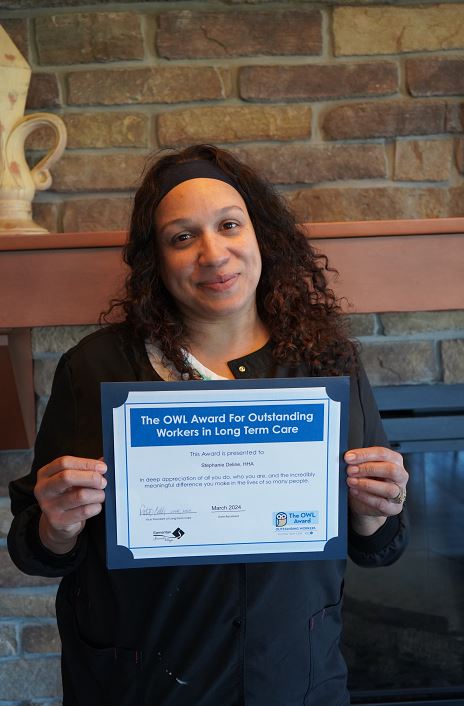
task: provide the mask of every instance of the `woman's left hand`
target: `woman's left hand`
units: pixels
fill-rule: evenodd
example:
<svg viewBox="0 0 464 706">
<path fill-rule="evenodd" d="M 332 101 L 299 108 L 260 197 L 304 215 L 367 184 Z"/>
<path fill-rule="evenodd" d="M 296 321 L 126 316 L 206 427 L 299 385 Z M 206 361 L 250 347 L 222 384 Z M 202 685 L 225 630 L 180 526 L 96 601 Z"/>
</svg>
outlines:
<svg viewBox="0 0 464 706">
<path fill-rule="evenodd" d="M 349 450 L 344 457 L 347 467 L 347 481 L 349 488 L 349 504 L 352 517 L 358 525 L 365 517 L 368 525 L 373 523 L 367 518 L 386 518 L 400 513 L 406 498 L 406 487 L 409 476 L 403 465 L 403 458 L 399 453 L 384 447 L 369 447 Z M 377 524 L 377 528 L 381 526 L 382 522 Z"/>
</svg>

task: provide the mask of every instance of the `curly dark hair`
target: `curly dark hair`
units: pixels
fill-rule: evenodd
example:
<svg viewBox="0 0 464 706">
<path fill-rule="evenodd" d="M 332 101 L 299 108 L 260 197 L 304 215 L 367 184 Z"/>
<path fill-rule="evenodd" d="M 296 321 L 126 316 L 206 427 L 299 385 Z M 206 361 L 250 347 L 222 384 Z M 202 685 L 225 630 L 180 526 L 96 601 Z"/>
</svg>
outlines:
<svg viewBox="0 0 464 706">
<path fill-rule="evenodd" d="M 339 375 L 351 372 L 355 365 L 355 345 L 347 336 L 339 302 L 327 282 L 327 272 L 332 271 L 325 256 L 314 251 L 282 197 L 269 183 L 229 152 L 211 145 L 201 144 L 170 152 L 147 165 L 142 182 L 135 195 L 128 240 L 124 250 L 124 260 L 130 269 L 126 282 L 126 297 L 114 301 L 104 318 L 116 308 L 122 308 L 131 335 L 142 341 L 156 342 L 165 356 L 180 372 L 195 376 L 182 351 L 189 349 L 187 332 L 176 303 L 162 282 L 155 233 L 155 213 L 161 194 L 159 183 L 160 175 L 172 165 L 195 160 L 209 160 L 233 179 L 241 189 L 256 235 L 262 260 L 262 272 L 256 293 L 258 313 L 269 332 L 276 362 L 295 365 L 305 361 L 312 375 Z"/>
</svg>

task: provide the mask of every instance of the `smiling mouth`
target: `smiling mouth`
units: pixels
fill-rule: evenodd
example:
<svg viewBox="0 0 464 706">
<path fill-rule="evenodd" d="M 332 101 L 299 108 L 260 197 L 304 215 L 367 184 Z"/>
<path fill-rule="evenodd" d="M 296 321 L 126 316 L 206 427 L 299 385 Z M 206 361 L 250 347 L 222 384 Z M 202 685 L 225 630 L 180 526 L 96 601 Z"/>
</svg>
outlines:
<svg viewBox="0 0 464 706">
<path fill-rule="evenodd" d="M 219 275 L 211 279 L 199 282 L 198 286 L 216 291 L 223 291 L 228 289 L 233 286 L 233 285 L 239 277 L 238 273 L 232 273 L 234 274 Z"/>
</svg>

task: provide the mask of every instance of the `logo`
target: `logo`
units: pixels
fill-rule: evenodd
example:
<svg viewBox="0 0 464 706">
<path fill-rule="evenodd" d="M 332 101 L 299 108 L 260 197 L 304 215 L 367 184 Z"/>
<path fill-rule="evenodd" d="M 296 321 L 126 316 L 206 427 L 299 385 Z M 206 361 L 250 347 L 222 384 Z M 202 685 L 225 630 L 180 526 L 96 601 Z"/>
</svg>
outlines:
<svg viewBox="0 0 464 706">
<path fill-rule="evenodd" d="M 154 540 L 160 540 L 166 543 L 171 543 L 176 540 L 180 540 L 186 533 L 178 526 L 174 531 L 164 530 L 159 532 L 153 531 L 152 535 Z"/>
<path fill-rule="evenodd" d="M 280 512 L 276 513 L 275 518 L 276 527 L 281 527 L 286 525 L 287 523 L 287 514 L 284 512 Z"/>
</svg>

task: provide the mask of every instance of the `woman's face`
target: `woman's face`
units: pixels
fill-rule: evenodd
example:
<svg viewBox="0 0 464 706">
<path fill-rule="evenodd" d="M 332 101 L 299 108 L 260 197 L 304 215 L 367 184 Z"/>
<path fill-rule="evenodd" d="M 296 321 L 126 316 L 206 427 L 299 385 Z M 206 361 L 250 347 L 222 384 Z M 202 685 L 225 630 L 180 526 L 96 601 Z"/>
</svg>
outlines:
<svg viewBox="0 0 464 706">
<path fill-rule="evenodd" d="M 230 316 L 256 314 L 256 289 L 261 273 L 261 258 L 255 233 L 244 201 L 239 193 L 227 183 L 214 179 L 197 178 L 183 182 L 170 191 L 162 200 L 156 210 L 155 217 L 156 236 L 163 282 L 186 319 L 211 320 Z"/>
</svg>

